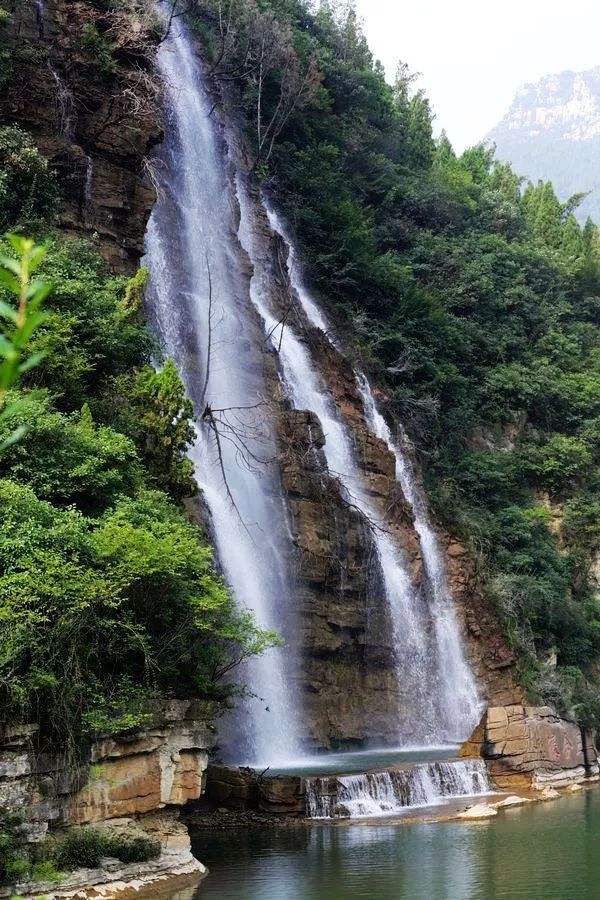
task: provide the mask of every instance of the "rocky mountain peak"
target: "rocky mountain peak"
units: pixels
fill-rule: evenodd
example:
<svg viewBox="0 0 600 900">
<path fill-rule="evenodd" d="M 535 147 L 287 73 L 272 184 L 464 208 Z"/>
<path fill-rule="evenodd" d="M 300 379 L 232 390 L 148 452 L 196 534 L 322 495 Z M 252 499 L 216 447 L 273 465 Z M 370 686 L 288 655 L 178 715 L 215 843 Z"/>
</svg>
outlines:
<svg viewBox="0 0 600 900">
<path fill-rule="evenodd" d="M 581 72 L 568 71 L 545 76 L 535 83 L 520 87 L 508 111 L 501 121 L 486 137 L 486 141 L 496 145 L 498 158 L 511 162 L 517 172 L 535 181 L 539 179 L 551 180 L 562 200 L 577 192 L 590 191 L 589 195 L 580 208 L 579 215 L 582 220 L 591 215 L 596 221 L 600 220 L 600 173 L 597 163 L 600 152 L 600 66 Z"/>
</svg>

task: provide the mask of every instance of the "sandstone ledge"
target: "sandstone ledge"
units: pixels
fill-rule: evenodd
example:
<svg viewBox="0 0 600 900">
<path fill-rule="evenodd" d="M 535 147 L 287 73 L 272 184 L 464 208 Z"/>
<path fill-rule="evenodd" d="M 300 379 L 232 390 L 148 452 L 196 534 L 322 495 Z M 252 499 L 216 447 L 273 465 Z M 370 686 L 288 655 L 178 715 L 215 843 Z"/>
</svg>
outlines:
<svg viewBox="0 0 600 900">
<path fill-rule="evenodd" d="M 493 782 L 500 789 L 541 789 L 545 787 L 563 787 L 598 777 L 598 761 L 593 732 L 581 729 L 576 723 L 562 718 L 549 707 L 535 707 L 512 705 L 504 707 L 490 707 L 485 713 L 480 723 L 460 751 L 461 757 L 480 757 L 485 759 Z"/>
</svg>

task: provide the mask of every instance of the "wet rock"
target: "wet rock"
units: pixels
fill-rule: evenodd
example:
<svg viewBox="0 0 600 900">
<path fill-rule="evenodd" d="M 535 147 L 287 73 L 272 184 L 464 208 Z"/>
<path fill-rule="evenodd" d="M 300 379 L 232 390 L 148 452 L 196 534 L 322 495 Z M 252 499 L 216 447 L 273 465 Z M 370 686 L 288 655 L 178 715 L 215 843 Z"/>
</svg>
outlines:
<svg viewBox="0 0 600 900">
<path fill-rule="evenodd" d="M 541 791 L 539 795 L 539 799 L 543 801 L 547 801 L 556 799 L 560 798 L 560 793 L 551 787 L 546 787 Z"/>
</svg>

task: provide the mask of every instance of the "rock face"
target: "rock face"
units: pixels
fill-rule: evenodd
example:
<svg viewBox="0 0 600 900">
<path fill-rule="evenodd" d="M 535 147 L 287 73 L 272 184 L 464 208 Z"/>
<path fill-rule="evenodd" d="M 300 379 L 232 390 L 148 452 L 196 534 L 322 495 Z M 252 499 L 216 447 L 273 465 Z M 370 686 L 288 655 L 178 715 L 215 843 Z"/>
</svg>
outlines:
<svg viewBox="0 0 600 900">
<path fill-rule="evenodd" d="M 533 180 L 552 180 L 561 200 L 579 192 L 592 191 L 576 213 L 583 222 L 589 214 L 597 222 L 600 218 L 600 178 L 596 162 L 600 151 L 600 66 L 584 72 L 565 72 L 547 76 L 534 84 L 527 84 L 519 89 L 507 114 L 486 138 L 497 146 L 497 155 L 503 160 L 511 162 L 518 174 L 527 176 Z"/>
<path fill-rule="evenodd" d="M 77 766 L 64 755 L 36 753 L 32 745 L 32 730 L 26 728 L 4 735 L 0 748 L 0 806 L 12 810 L 26 811 L 28 839 L 32 841 L 42 840 L 50 827 L 96 823 L 125 818 L 138 818 L 161 809 L 175 809 L 201 796 L 209 750 L 215 743 L 214 731 L 206 724 L 210 712 L 205 706 L 189 701 L 173 701 L 158 711 L 152 724 L 130 737 L 110 738 L 93 743 L 87 760 Z"/>
<path fill-rule="evenodd" d="M 214 807 L 221 807 L 242 812 L 257 811 L 282 816 L 304 816 L 306 812 L 306 792 L 303 777 L 291 775 L 264 777 L 249 769 L 217 765 L 209 765 L 207 773 L 206 801 Z"/>
<path fill-rule="evenodd" d="M 550 707 L 530 707 L 514 705 L 503 707 L 490 707 L 469 739 L 462 747 L 460 755 L 464 757 L 481 757 L 485 759 L 491 776 L 497 787 L 504 789 L 532 788 L 539 789 L 545 786 L 564 786 L 598 776 L 598 766 L 593 733 L 583 731 L 575 723 L 559 718 Z"/>
<path fill-rule="evenodd" d="M 95 46 L 85 44 L 85 29 L 97 27 L 100 34 L 114 22 L 87 0 L 45 0 L 44 4 L 3 0 L 11 15 L 3 27 L 3 46 L 11 52 L 12 77 L 0 94 L 0 123 L 15 123 L 32 133 L 39 147 L 57 173 L 63 200 L 59 223 L 68 234 L 91 237 L 116 272 L 133 272 L 143 251 L 144 230 L 156 195 L 145 175 L 148 171 L 147 153 L 161 138 L 160 98 L 151 71 L 151 57 L 145 55 L 141 41 L 135 42 L 135 30 L 142 24 L 133 18 L 129 25 L 132 42 L 123 44 L 114 58 L 103 60 L 101 38 Z M 117 36 L 111 31 L 107 40 L 114 41 Z"/>
</svg>

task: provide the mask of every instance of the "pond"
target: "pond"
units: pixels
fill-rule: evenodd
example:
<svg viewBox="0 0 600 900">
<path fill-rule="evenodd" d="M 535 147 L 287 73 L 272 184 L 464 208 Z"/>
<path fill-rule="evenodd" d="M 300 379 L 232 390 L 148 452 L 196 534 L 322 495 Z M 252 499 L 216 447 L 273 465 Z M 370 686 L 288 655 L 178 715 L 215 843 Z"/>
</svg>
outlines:
<svg viewBox="0 0 600 900">
<path fill-rule="evenodd" d="M 211 870 L 194 896 L 196 900 L 363 900 L 524 900 L 595 900 L 600 897 L 600 791 L 592 789 L 556 801 L 503 810 L 496 818 L 478 823 L 454 822 L 404 825 L 387 822 L 341 826 L 316 826 L 265 830 L 196 831 L 192 836 L 195 853 Z"/>
</svg>

